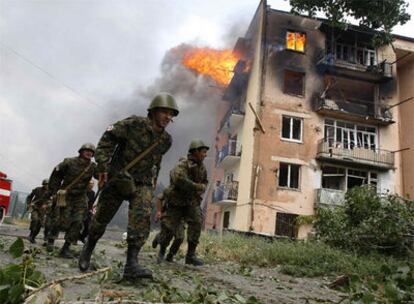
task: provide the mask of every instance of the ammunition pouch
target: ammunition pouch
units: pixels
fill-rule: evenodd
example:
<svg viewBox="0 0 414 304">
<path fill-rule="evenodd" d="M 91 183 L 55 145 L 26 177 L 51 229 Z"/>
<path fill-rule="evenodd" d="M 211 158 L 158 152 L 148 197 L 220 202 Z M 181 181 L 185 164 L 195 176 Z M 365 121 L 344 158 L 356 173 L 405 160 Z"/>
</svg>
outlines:
<svg viewBox="0 0 414 304">
<path fill-rule="evenodd" d="M 56 205 L 59 207 L 66 207 L 67 203 L 66 200 L 66 196 L 67 192 L 68 191 L 60 189 L 62 190 L 58 190 L 56 194 Z"/>
<path fill-rule="evenodd" d="M 124 171 L 117 174 L 115 176 L 113 180 L 113 183 L 118 192 L 120 192 L 124 197 L 128 198 L 132 196 L 135 193 L 136 189 L 135 182 L 133 178 L 129 173 Z"/>
</svg>

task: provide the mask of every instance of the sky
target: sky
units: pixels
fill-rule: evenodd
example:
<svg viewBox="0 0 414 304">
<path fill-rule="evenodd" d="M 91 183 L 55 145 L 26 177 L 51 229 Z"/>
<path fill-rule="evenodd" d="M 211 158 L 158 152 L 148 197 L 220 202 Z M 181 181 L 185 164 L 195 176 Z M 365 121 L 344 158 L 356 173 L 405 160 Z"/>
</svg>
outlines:
<svg viewBox="0 0 414 304">
<path fill-rule="evenodd" d="M 104 130 L 114 122 L 132 115 L 146 115 L 146 108 L 153 94 L 160 90 L 168 89 L 179 92 L 181 113 L 167 130 L 173 135 L 174 142 L 163 163 L 161 182 L 168 183 L 168 172 L 180 155 L 185 155 L 190 139 L 200 137 L 211 143 L 214 133 L 211 126 L 214 121 L 214 109 L 219 99 L 211 94 L 211 84 L 176 64 L 171 49 L 183 44 L 216 48 L 232 48 L 237 38 L 244 34 L 259 4 L 258 0 L 179 0 L 0 0 L 0 171 L 7 173 L 14 182 L 14 190 L 28 191 L 49 176 L 52 168 L 66 157 L 76 156 L 78 148 L 85 142 L 97 143 Z M 269 0 L 268 3 L 272 8 L 289 11 L 289 2 L 282 0 Z M 410 22 L 394 29 L 397 34 L 411 36 L 414 23 Z M 410 0 L 409 12 L 414 15 L 414 0 Z"/>
</svg>

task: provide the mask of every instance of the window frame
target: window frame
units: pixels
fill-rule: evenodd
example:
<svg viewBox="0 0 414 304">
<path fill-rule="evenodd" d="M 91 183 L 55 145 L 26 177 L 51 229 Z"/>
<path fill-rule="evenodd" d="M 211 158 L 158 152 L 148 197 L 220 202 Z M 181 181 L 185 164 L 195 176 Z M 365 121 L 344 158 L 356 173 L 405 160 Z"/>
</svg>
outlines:
<svg viewBox="0 0 414 304">
<path fill-rule="evenodd" d="M 287 115 L 282 115 L 281 124 L 280 140 L 285 141 L 297 143 L 303 143 L 304 119 L 300 117 L 298 117 Z M 292 138 L 293 134 L 293 120 L 295 120 L 295 119 L 300 121 L 300 139 L 296 139 Z M 289 132 L 290 138 L 283 137 L 283 129 L 284 123 L 283 125 L 284 119 L 284 118 L 288 118 L 290 119 L 289 124 Z"/>
<path fill-rule="evenodd" d="M 285 42 L 286 50 L 294 52 L 301 54 L 305 54 L 306 53 L 307 39 L 307 33 L 302 31 L 299 31 L 291 29 L 286 29 L 285 40 Z M 296 42 L 297 40 L 297 34 L 301 34 L 304 35 L 305 39 L 304 48 L 303 46 L 303 51 L 297 50 Z M 293 33 L 294 35 L 294 49 L 288 48 L 288 37 L 289 33 Z"/>
<path fill-rule="evenodd" d="M 297 164 L 291 163 L 280 162 L 279 166 L 278 175 L 278 182 L 277 184 L 278 188 L 287 190 L 300 191 L 301 191 L 301 165 Z M 291 187 L 291 171 L 292 166 L 297 166 L 298 168 L 298 179 L 297 183 L 298 187 L 296 188 Z M 287 165 L 288 169 L 287 174 L 287 186 L 281 186 L 280 183 L 281 178 L 280 175 L 282 165 Z"/>
</svg>

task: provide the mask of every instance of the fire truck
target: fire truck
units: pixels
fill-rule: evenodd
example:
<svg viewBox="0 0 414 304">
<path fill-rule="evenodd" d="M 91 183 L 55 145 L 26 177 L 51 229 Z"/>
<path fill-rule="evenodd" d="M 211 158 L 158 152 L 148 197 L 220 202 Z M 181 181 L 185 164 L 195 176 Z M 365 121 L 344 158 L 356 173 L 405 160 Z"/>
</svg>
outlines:
<svg viewBox="0 0 414 304">
<path fill-rule="evenodd" d="M 6 174 L 0 171 L 0 224 L 2 223 L 7 213 L 9 207 L 11 195 L 12 185 L 12 180 L 8 179 Z"/>
</svg>

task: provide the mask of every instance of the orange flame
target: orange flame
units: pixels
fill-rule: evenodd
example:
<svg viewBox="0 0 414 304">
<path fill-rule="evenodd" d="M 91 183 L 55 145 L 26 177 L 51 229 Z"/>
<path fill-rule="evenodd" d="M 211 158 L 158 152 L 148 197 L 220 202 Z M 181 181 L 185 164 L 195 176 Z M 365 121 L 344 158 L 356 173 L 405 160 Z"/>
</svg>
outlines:
<svg viewBox="0 0 414 304">
<path fill-rule="evenodd" d="M 218 84 L 225 85 L 229 84 L 234 74 L 233 70 L 240 58 L 237 54 L 230 50 L 217 50 L 209 48 L 192 48 L 185 52 L 182 61 L 183 65 L 199 74 L 206 75 L 215 80 Z"/>
</svg>

